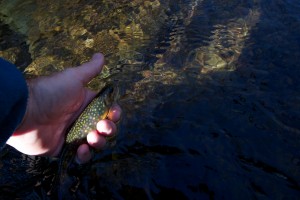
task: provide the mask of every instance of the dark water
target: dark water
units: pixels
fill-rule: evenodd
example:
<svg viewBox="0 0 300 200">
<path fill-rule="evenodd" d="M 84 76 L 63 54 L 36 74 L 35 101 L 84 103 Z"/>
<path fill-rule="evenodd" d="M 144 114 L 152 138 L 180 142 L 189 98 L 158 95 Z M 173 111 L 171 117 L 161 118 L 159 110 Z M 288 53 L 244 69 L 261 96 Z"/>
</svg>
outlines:
<svg viewBox="0 0 300 200">
<path fill-rule="evenodd" d="M 73 173 L 69 183 L 65 185 L 66 195 L 62 199 L 219 199 L 298 199 L 300 195 L 300 68 L 300 3 L 295 0 L 200 1 L 129 1 L 107 2 L 80 1 L 60 3 L 53 1 L 49 13 L 43 12 L 47 3 L 35 1 L 19 4 L 20 14 L 2 9 L 2 18 L 0 44 L 0 55 L 12 60 L 29 76 L 36 76 L 50 73 L 84 61 L 101 46 L 108 60 L 105 75 L 99 77 L 100 81 L 109 81 L 119 85 L 121 93 L 120 104 L 124 111 L 118 134 L 113 146 L 97 154 L 88 167 Z M 56 199 L 59 195 L 52 188 L 56 186 L 52 179 L 57 170 L 55 162 L 48 165 L 38 160 L 14 153 L 10 153 L 12 158 L 18 156 L 27 164 L 22 164 L 27 172 L 25 178 L 10 178 L 10 182 L 5 181 L 8 173 L 17 167 L 8 155 L 1 160 L 1 194 L 33 199 Z M 27 186 L 19 186 L 20 179 L 29 179 Z M 18 22 L 19 16 L 27 12 L 32 14 Z M 75 41 L 80 48 L 75 51 L 69 45 Z M 1 6 L 10 4 L 4 1 L 0 1 Z M 36 27 L 34 23 L 45 20 Z M 37 64 L 49 62 L 41 67 Z M 74 33 L 70 27 L 77 27 Z M 94 43 L 89 43 L 95 37 Z"/>
</svg>

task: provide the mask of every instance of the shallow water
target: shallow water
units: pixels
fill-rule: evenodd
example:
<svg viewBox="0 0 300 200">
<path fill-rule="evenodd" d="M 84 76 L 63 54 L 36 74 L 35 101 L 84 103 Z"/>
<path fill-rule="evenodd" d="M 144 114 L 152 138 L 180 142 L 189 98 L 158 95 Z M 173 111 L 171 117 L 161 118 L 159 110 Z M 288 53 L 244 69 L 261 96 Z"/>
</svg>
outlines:
<svg viewBox="0 0 300 200">
<path fill-rule="evenodd" d="M 124 111 L 118 134 L 112 145 L 102 152 L 96 154 L 90 166 L 74 175 L 65 186 L 65 195 L 62 199 L 78 198 L 85 199 L 160 199 L 164 198 L 187 199 L 297 199 L 300 194 L 300 90 L 299 77 L 300 39 L 300 3 L 295 0 L 270 0 L 266 1 L 252 0 L 243 1 L 233 0 L 229 2 L 220 0 L 210 1 L 201 0 L 169 1 L 120 1 L 116 2 L 96 1 L 41 1 L 2 1 L 0 3 L 1 28 L 0 33 L 0 55 L 14 62 L 26 76 L 31 77 L 50 74 L 87 61 L 94 52 L 101 51 L 106 55 L 107 63 L 103 74 L 96 78 L 90 86 L 96 88 L 104 82 L 112 82 L 120 87 L 121 95 L 119 101 Z M 29 195 L 31 199 L 55 199 L 58 195 L 53 188 L 56 184 L 52 179 L 57 169 L 54 161 L 50 166 L 45 165 L 47 171 L 43 173 L 40 165 L 29 165 L 27 172 L 29 181 L 27 187 L 22 187 L 11 178 L 11 182 L 1 180 L 1 194 L 25 197 Z M 7 171 L 14 170 L 15 163 L 2 159 L 1 178 L 5 178 Z M 37 163 L 22 155 L 17 155 L 31 163 Z M 14 192 L 16 188 L 21 189 L 19 194 Z"/>
</svg>

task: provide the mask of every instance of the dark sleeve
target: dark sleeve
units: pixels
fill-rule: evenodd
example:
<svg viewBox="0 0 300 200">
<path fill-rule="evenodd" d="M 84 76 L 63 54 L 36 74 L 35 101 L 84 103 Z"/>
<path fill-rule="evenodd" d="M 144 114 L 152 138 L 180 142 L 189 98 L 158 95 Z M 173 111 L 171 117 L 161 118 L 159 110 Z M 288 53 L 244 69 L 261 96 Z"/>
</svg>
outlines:
<svg viewBox="0 0 300 200">
<path fill-rule="evenodd" d="M 28 95 L 28 91 L 26 82 L 21 72 L 12 64 L 0 58 L 0 149 L 2 148 L 8 139 L 13 133 L 21 122 L 25 114 L 27 102 Z"/>
</svg>

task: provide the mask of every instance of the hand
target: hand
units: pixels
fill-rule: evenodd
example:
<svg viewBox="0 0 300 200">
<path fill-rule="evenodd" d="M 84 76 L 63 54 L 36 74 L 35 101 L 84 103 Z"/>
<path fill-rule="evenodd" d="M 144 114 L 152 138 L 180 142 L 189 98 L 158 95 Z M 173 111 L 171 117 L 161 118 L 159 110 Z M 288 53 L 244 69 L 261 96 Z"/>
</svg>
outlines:
<svg viewBox="0 0 300 200">
<path fill-rule="evenodd" d="M 66 69 L 62 72 L 46 77 L 41 77 L 27 81 L 29 92 L 29 97 L 25 115 L 23 121 L 12 136 L 8 139 L 7 143 L 23 153 L 30 155 L 57 156 L 62 148 L 67 128 L 72 124 L 92 99 L 96 96 L 96 92 L 89 90 L 85 86 L 91 79 L 100 73 L 104 64 L 104 56 L 99 53 L 94 55 L 90 62 L 84 64 L 78 67 Z M 118 105 L 113 105 L 110 109 L 107 119 L 99 121 L 97 125 L 97 130 L 90 132 L 87 136 L 87 141 L 89 145 L 85 144 L 78 147 L 77 154 L 77 160 L 81 163 L 87 162 L 91 157 L 89 146 L 100 150 L 104 146 L 106 141 L 105 136 L 110 136 L 116 133 L 116 127 L 115 123 L 120 119 L 121 109 Z"/>
</svg>

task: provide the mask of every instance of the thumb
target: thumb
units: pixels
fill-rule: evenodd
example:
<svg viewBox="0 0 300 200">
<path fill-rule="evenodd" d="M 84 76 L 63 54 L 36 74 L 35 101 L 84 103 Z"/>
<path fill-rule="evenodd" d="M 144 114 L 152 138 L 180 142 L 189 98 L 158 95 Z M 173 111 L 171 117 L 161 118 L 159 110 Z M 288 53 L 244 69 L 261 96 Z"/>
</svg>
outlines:
<svg viewBox="0 0 300 200">
<path fill-rule="evenodd" d="M 83 84 L 86 84 L 92 79 L 100 73 L 103 67 L 104 63 L 104 57 L 101 53 L 97 53 L 93 55 L 92 59 L 88 62 L 81 65 L 75 68 L 73 68 L 77 75 L 79 77 Z"/>
</svg>

